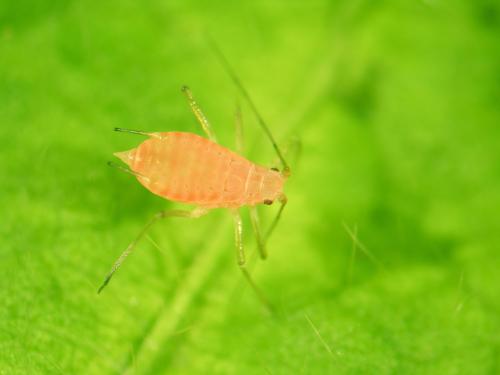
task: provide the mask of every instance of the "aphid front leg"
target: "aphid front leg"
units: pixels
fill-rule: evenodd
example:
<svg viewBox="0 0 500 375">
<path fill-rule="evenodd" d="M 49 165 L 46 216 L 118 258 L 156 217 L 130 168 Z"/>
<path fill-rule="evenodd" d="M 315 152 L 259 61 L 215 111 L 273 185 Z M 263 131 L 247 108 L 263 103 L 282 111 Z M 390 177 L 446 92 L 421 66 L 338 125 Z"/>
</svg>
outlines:
<svg viewBox="0 0 500 375">
<path fill-rule="evenodd" d="M 197 102 L 195 101 L 191 91 L 188 86 L 183 86 L 182 91 L 186 97 L 189 105 L 191 109 L 198 121 L 204 131 L 210 140 L 217 143 L 215 134 L 207 118 L 206 118 Z"/>
<path fill-rule="evenodd" d="M 112 267 L 102 284 L 98 290 L 99 294 L 109 282 L 114 274 L 118 269 L 126 258 L 135 248 L 137 244 L 144 236 L 155 223 L 161 219 L 169 217 L 197 218 L 206 214 L 209 210 L 204 208 L 198 207 L 192 211 L 182 210 L 171 210 L 161 211 L 154 215 L 143 228 L 134 240 L 130 243 L 126 249 L 115 262 Z"/>
<path fill-rule="evenodd" d="M 270 310 L 272 310 L 271 306 L 267 299 L 255 283 L 252 278 L 246 267 L 247 266 L 242 236 L 243 232 L 242 221 L 241 216 L 238 209 L 234 209 L 232 212 L 233 216 L 234 224 L 235 241 L 237 262 L 244 276 L 249 283 L 256 294 L 263 304 Z"/>
</svg>

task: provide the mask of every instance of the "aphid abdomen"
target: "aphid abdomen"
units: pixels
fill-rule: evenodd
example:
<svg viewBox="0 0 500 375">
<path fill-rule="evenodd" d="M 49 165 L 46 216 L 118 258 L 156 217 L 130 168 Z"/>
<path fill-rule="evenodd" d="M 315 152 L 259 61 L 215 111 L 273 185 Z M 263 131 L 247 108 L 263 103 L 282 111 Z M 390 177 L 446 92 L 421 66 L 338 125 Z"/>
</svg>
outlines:
<svg viewBox="0 0 500 375">
<path fill-rule="evenodd" d="M 223 207 L 240 206 L 247 203 L 247 180 L 251 171 L 257 168 L 251 162 L 227 149 L 207 139 L 191 133 L 169 132 L 155 134 L 136 148 L 127 152 L 117 154 L 121 159 L 128 163 L 133 171 L 139 174 L 138 179 L 147 189 L 156 194 L 170 200 L 195 204 L 207 207 Z"/>
</svg>

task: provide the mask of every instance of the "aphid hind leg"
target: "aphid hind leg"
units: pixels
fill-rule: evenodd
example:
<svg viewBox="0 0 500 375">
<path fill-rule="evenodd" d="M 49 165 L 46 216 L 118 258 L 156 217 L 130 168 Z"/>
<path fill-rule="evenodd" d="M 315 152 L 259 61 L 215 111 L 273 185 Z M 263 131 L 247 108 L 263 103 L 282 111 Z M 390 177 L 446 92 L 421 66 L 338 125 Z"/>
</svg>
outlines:
<svg viewBox="0 0 500 375">
<path fill-rule="evenodd" d="M 137 244 L 146 234 L 153 225 L 158 221 L 165 218 L 170 217 L 197 218 L 205 215 L 209 210 L 204 208 L 199 207 L 191 211 L 183 210 L 169 210 L 161 211 L 154 215 L 143 228 L 139 233 L 135 239 L 131 242 L 123 253 L 119 257 L 115 262 L 112 267 L 110 271 L 105 278 L 102 284 L 98 290 L 99 294 L 109 282 L 114 274 L 116 272 L 128 255 L 130 255 L 135 248 Z"/>
<path fill-rule="evenodd" d="M 193 113 L 204 131 L 210 140 L 217 143 L 215 134 L 207 118 L 202 111 L 200 107 L 194 98 L 191 91 L 188 86 L 183 86 L 181 90 L 184 94 Z"/>
<path fill-rule="evenodd" d="M 264 237 L 263 239 L 257 208 L 256 206 L 250 206 L 249 208 L 250 218 L 255 238 L 256 238 L 257 245 L 261 259 L 267 259 L 267 251 L 265 246 Z"/>
<path fill-rule="evenodd" d="M 236 251 L 237 263 L 241 270 L 245 278 L 248 282 L 258 297 L 265 306 L 270 310 L 272 310 L 272 308 L 266 297 L 264 295 L 254 282 L 246 266 L 247 266 L 244 248 L 243 241 L 243 231 L 241 215 L 240 216 L 239 210 L 236 209 L 232 211 L 234 223 L 234 228 Z"/>
<path fill-rule="evenodd" d="M 286 176 L 290 176 L 290 169 L 281 151 L 268 126 L 264 120 L 242 82 L 229 63 L 227 59 L 218 46 L 213 40 L 209 39 L 208 41 L 213 51 L 223 68 L 236 86 L 240 91 L 243 97 L 249 105 L 259 124 L 271 143 L 275 151 L 277 156 L 280 160 L 283 168 L 281 173 Z"/>
</svg>

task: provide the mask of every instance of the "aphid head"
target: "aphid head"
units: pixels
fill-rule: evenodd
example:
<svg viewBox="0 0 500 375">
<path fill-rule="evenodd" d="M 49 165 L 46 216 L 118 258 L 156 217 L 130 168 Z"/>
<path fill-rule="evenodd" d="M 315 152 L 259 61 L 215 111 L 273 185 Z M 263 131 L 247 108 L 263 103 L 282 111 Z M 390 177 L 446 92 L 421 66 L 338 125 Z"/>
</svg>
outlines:
<svg viewBox="0 0 500 375">
<path fill-rule="evenodd" d="M 131 166 L 135 156 L 136 149 L 135 148 L 130 150 L 121 152 L 114 152 L 116 153 L 112 154 L 121 160 L 126 164 L 129 166 Z"/>
</svg>

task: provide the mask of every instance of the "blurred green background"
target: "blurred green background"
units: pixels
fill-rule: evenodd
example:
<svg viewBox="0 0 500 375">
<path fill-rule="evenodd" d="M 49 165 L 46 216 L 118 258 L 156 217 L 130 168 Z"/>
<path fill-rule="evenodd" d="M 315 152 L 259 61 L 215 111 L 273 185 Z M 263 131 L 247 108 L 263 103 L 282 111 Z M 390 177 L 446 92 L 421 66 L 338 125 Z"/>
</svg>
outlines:
<svg viewBox="0 0 500 375">
<path fill-rule="evenodd" d="M 500 238 L 500 6 L 498 1 L 365 1 L 102 1 L 0 1 L 0 374 L 494 374 L 499 372 L 500 286 L 499 242 Z M 279 311 L 271 317 L 245 283 L 235 263 L 231 217 L 222 209 L 196 221 L 172 220 L 157 224 L 99 297 L 95 292 L 112 263 L 155 212 L 175 205 L 150 194 L 131 177 L 106 166 L 113 152 L 135 147 L 143 138 L 111 132 L 114 126 L 145 130 L 201 132 L 180 93 L 181 84 L 189 84 L 213 125 L 223 146 L 233 147 L 233 113 L 241 97 L 210 51 L 204 34 L 210 34 L 221 45 L 281 143 L 294 136 L 302 140 L 303 152 L 285 189 L 290 203 L 269 245 L 270 259 L 257 263 L 254 241 L 247 221 L 246 242 L 256 280 Z M 252 160 L 270 166 L 275 156 L 247 107 L 243 104 L 247 155 Z M 277 207 L 262 208 L 266 223 Z"/>
</svg>

